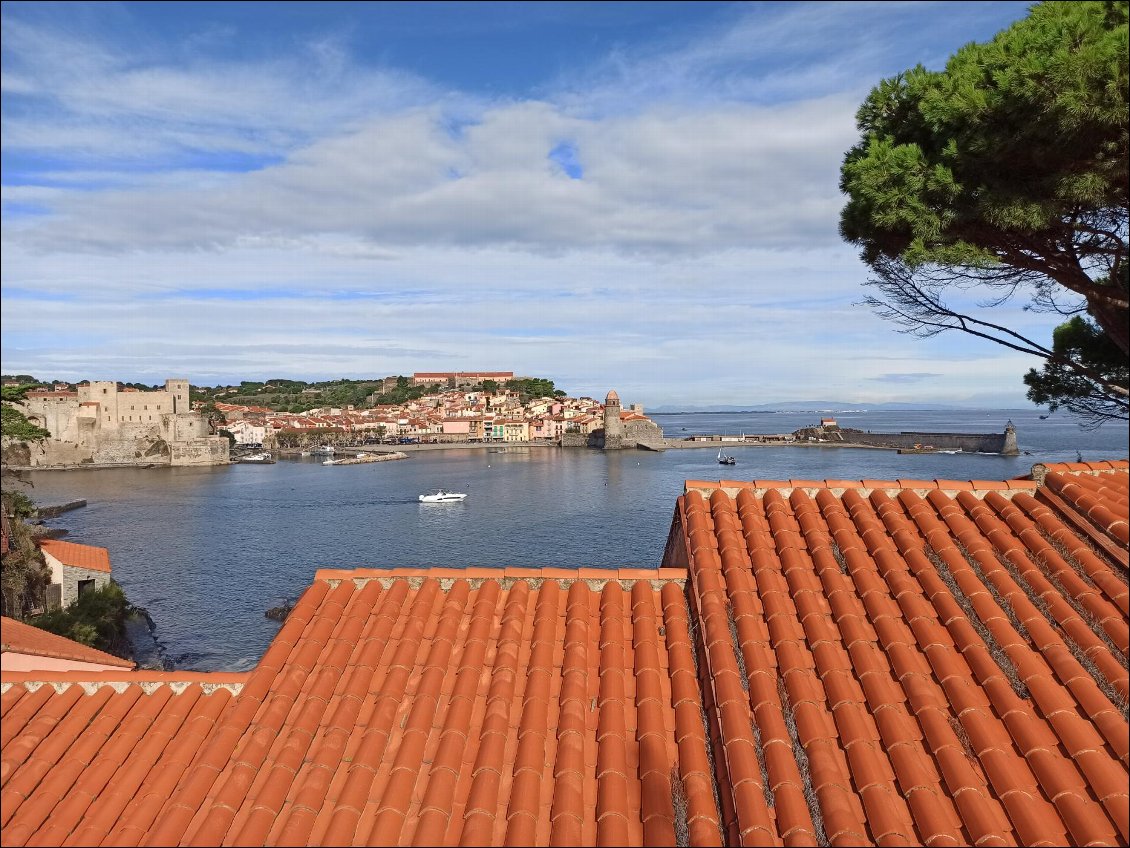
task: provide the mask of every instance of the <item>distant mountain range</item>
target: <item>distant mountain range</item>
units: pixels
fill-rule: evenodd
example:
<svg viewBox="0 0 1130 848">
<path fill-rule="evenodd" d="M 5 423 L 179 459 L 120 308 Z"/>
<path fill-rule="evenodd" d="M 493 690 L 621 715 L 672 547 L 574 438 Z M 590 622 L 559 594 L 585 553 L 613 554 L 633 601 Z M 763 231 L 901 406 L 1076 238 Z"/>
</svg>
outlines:
<svg viewBox="0 0 1130 848">
<path fill-rule="evenodd" d="M 753 413 L 798 412 L 831 413 L 852 411 L 879 410 L 905 411 L 910 410 L 933 411 L 959 409 L 982 408 L 982 405 L 958 404 L 936 404 L 909 402 L 895 402 L 873 403 L 812 400 L 814 401 L 788 401 L 751 405 L 666 405 L 649 408 L 646 412 L 660 414 L 693 413 L 725 413 L 746 412 Z"/>
</svg>

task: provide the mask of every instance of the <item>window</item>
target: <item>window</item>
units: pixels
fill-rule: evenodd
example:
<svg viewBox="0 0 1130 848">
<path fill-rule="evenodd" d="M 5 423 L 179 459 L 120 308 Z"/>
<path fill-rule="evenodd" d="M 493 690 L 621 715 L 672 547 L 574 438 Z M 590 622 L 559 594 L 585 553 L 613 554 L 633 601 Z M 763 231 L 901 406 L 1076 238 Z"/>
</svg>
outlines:
<svg viewBox="0 0 1130 848">
<path fill-rule="evenodd" d="M 95 590 L 95 579 L 86 579 L 84 580 L 79 580 L 77 585 L 78 597 L 81 598 L 87 593 Z"/>
</svg>

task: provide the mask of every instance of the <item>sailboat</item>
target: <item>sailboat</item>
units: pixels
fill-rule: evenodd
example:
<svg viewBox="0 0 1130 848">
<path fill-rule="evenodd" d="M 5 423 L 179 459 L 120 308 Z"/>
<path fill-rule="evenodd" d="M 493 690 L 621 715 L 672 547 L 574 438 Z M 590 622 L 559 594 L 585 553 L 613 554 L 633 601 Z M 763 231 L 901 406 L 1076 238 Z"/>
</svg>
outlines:
<svg viewBox="0 0 1130 848">
<path fill-rule="evenodd" d="M 717 459 L 718 463 L 724 465 L 736 465 L 736 457 L 726 454 L 720 448 Z"/>
</svg>

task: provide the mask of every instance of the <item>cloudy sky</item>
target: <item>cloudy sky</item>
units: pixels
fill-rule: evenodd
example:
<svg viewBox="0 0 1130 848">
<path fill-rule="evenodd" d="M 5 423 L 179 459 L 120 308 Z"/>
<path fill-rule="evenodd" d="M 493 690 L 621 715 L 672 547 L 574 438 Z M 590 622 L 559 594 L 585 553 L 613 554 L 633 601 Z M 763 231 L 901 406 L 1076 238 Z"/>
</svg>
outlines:
<svg viewBox="0 0 1130 848">
<path fill-rule="evenodd" d="M 152 382 L 179 375 L 206 386 L 246 379 L 364 377 L 437 370 L 506 370 L 550 378 L 571 394 L 601 396 L 610 388 L 644 405 L 705 405 L 819 399 L 1026 406 L 1021 375 L 1036 362 L 989 343 L 950 335 L 924 341 L 903 335 L 859 305 L 868 271 L 838 235 L 840 162 L 857 137 L 853 114 L 871 86 L 918 63 L 938 69 L 962 43 L 986 40 L 1027 13 L 1024 2 L 712 3 L 19 3 L 2 5 L 2 364 L 4 373 Z M 1023 312 L 1018 304 L 995 315 L 1039 339 L 1051 337 L 1052 317 Z"/>
</svg>

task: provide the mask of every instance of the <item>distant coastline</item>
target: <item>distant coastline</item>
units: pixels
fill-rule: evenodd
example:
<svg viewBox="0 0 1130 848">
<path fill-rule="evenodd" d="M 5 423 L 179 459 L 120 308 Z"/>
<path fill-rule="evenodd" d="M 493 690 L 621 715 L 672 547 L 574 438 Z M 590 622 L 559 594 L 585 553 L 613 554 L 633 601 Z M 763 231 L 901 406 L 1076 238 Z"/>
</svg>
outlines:
<svg viewBox="0 0 1130 848">
<path fill-rule="evenodd" d="M 682 408 L 675 410 L 664 407 L 657 407 L 650 409 L 648 414 L 669 416 L 684 415 L 715 415 L 814 414 L 856 414 L 872 412 L 945 412 L 966 413 L 982 411 L 1028 413 L 1045 412 L 1039 407 L 988 407 L 882 404 L 871 405 L 865 404 L 843 404 L 839 405 L 789 407 L 785 406 L 746 408 L 732 407 L 714 408 Z"/>
</svg>

